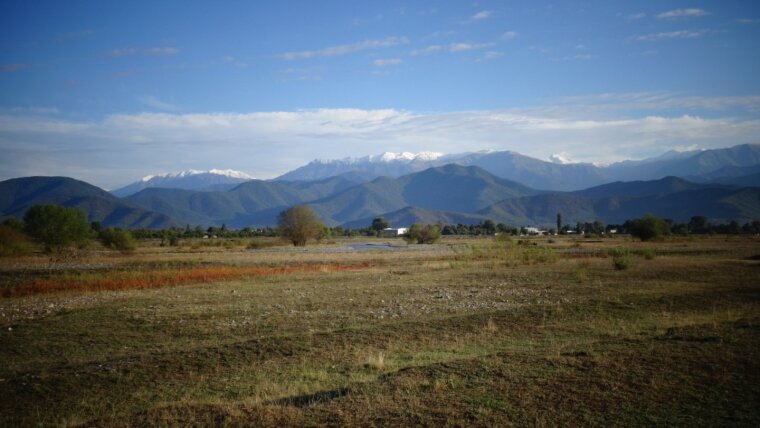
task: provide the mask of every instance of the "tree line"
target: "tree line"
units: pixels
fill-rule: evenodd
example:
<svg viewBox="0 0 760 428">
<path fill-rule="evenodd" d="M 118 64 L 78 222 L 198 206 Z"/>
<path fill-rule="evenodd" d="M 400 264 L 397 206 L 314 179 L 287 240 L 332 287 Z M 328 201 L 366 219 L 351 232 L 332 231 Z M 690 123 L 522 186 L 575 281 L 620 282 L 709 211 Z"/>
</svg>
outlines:
<svg viewBox="0 0 760 428">
<path fill-rule="evenodd" d="M 38 205 L 30 208 L 25 214 L 23 220 L 7 219 L 0 226 L 0 255 L 19 253 L 30 249 L 26 238 L 30 238 L 49 254 L 68 248 L 84 247 L 92 239 L 98 240 L 104 247 L 127 253 L 135 250 L 137 240 L 160 239 L 162 245 L 176 246 L 181 239 L 246 238 L 263 237 L 280 237 L 289 241 L 296 246 L 304 246 L 308 241 L 341 236 L 380 236 L 389 223 L 382 217 L 377 217 L 365 228 L 326 227 L 308 206 L 295 206 L 281 212 L 278 217 L 277 227 L 231 229 L 224 225 L 217 227 L 190 226 L 157 230 L 147 229 L 137 229 L 103 228 L 99 222 L 88 222 L 83 211 L 56 205 Z M 682 223 L 649 215 L 619 224 L 605 225 L 600 221 L 576 223 L 575 227 L 562 223 L 562 215 L 557 213 L 557 229 L 551 228 L 546 233 L 597 235 L 609 234 L 613 232 L 630 235 L 645 240 L 656 239 L 666 235 L 709 234 L 760 234 L 760 219 L 743 224 L 733 221 L 724 224 L 712 223 L 704 216 L 693 216 L 688 222 Z M 528 235 L 530 230 L 485 220 L 475 224 L 437 225 L 413 224 L 403 238 L 409 243 L 434 243 L 443 235 L 490 236 L 498 234 L 509 235 Z"/>
</svg>

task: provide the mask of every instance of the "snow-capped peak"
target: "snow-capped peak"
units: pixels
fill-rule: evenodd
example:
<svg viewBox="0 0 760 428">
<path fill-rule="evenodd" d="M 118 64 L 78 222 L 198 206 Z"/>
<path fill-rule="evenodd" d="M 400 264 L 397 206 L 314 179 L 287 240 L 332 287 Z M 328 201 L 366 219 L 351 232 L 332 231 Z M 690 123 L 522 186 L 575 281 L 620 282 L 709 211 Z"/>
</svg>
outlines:
<svg viewBox="0 0 760 428">
<path fill-rule="evenodd" d="M 549 161 L 556 164 L 560 164 L 563 165 L 575 163 L 571 160 L 564 154 L 553 154 L 549 157 Z"/>
<path fill-rule="evenodd" d="M 192 169 L 174 173 L 163 173 L 145 176 L 140 180 L 143 182 L 148 182 L 157 178 L 164 179 L 181 178 L 195 175 L 206 174 L 224 176 L 232 178 L 249 180 L 255 178 L 245 173 L 240 171 L 229 169 L 221 170 L 217 169 L 205 170 L 197 170 Z"/>
<path fill-rule="evenodd" d="M 408 162 L 415 161 L 432 161 L 444 155 L 442 153 L 432 152 L 421 152 L 417 153 L 405 152 L 396 153 L 392 152 L 385 152 L 379 155 L 369 157 L 369 161 L 380 162 L 385 162 L 404 161 Z"/>
</svg>

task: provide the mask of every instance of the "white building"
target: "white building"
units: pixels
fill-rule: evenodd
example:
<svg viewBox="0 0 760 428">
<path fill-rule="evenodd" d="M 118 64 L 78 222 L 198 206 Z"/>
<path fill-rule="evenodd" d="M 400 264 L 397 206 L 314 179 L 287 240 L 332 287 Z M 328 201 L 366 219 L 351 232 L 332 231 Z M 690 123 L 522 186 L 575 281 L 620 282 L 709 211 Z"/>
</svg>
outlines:
<svg viewBox="0 0 760 428">
<path fill-rule="evenodd" d="M 385 237 L 398 237 L 403 235 L 407 233 L 408 229 L 409 228 L 385 228 L 382 232 L 382 236 Z"/>
</svg>

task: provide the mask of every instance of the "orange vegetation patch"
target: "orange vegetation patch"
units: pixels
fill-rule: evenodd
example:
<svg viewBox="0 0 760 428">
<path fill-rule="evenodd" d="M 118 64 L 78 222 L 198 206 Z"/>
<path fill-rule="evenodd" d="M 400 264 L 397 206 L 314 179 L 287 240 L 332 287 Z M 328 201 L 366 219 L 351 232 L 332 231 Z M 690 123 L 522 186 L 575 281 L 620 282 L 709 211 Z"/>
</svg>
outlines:
<svg viewBox="0 0 760 428">
<path fill-rule="evenodd" d="M 104 273 L 85 273 L 73 275 L 69 274 L 58 277 L 34 280 L 29 283 L 5 289 L 3 293 L 4 297 L 18 296 L 63 291 L 93 291 L 155 288 L 236 279 L 255 276 L 280 275 L 299 273 L 321 272 L 325 273 L 365 269 L 369 267 L 368 263 L 346 265 L 336 264 L 329 264 L 277 267 L 259 267 L 225 266 L 208 267 L 184 269 L 175 269 L 123 271 L 115 271 Z"/>
</svg>

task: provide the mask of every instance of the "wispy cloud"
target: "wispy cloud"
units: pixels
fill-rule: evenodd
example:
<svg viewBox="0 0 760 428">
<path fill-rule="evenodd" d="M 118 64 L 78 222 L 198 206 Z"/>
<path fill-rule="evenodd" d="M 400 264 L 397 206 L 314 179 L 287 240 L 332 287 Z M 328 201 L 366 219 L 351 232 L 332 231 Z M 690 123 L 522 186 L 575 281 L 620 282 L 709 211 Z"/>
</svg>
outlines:
<svg viewBox="0 0 760 428">
<path fill-rule="evenodd" d="M 636 21 L 645 18 L 647 15 L 644 13 L 631 13 L 633 14 L 622 15 L 624 16 L 626 20 L 631 21 Z"/>
<path fill-rule="evenodd" d="M 504 56 L 504 53 L 499 51 L 486 51 L 481 57 L 476 60 L 478 62 L 488 61 L 500 58 Z"/>
<path fill-rule="evenodd" d="M 18 71 L 28 67 L 28 65 L 19 63 L 15 63 L 11 64 L 0 64 L 0 73 L 8 73 Z"/>
<path fill-rule="evenodd" d="M 751 95 L 745 96 L 718 97 L 688 96 L 671 92 L 661 91 L 659 92 L 609 93 L 572 97 L 564 97 L 559 99 L 559 105 L 565 104 L 584 114 L 592 114 L 603 111 L 637 110 L 658 111 L 676 109 L 690 111 L 723 111 L 733 109 L 739 109 L 755 114 L 760 112 L 760 96 Z"/>
<path fill-rule="evenodd" d="M 450 44 L 448 48 L 449 52 L 461 52 L 465 51 L 483 49 L 488 47 L 493 46 L 493 43 L 467 43 L 462 42 L 458 43 L 454 43 Z"/>
<path fill-rule="evenodd" d="M 162 55 L 173 55 L 179 53 L 179 49 L 172 47 L 155 47 L 149 48 L 144 50 L 145 53 L 149 55 L 159 56 Z"/>
<path fill-rule="evenodd" d="M 180 52 L 178 48 L 172 47 L 156 47 L 141 49 L 130 47 L 126 48 L 112 49 L 109 56 L 116 57 L 121 57 L 137 55 L 163 56 L 164 55 L 174 55 Z"/>
<path fill-rule="evenodd" d="M 439 45 L 430 45 L 426 47 L 421 49 L 415 49 L 410 52 L 410 55 L 414 56 L 423 55 L 427 55 L 439 52 L 443 50 L 443 46 Z"/>
<path fill-rule="evenodd" d="M 742 18 L 743 19 L 738 19 L 737 22 L 744 24 L 760 24 L 760 19 L 756 19 Z"/>
<path fill-rule="evenodd" d="M 247 63 L 236 57 L 234 56 L 228 55 L 223 57 L 223 60 L 228 63 L 238 68 L 247 68 Z"/>
<path fill-rule="evenodd" d="M 654 41 L 674 39 L 690 39 L 699 37 L 705 32 L 701 30 L 697 31 L 691 30 L 678 30 L 680 31 L 664 32 L 656 33 L 638 36 L 636 39 L 638 41 Z"/>
<path fill-rule="evenodd" d="M 314 58 L 340 56 L 363 50 L 385 48 L 392 47 L 408 43 L 407 37 L 388 37 L 384 39 L 366 40 L 351 44 L 334 46 L 316 50 L 286 52 L 278 55 L 278 57 L 284 60 L 290 60 L 309 59 Z"/>
<path fill-rule="evenodd" d="M 175 111 L 179 110 L 179 107 L 173 104 L 165 102 L 160 100 L 155 96 L 149 95 L 150 96 L 139 97 L 139 101 L 145 105 L 154 109 L 165 111 Z"/>
<path fill-rule="evenodd" d="M 470 17 L 471 22 L 472 21 L 478 21 L 486 19 L 492 16 L 493 12 L 488 10 L 484 10 L 476 13 Z"/>
<path fill-rule="evenodd" d="M 378 59 L 374 60 L 372 64 L 377 67 L 381 67 L 397 65 L 401 64 L 403 62 L 401 59 L 397 58 L 389 58 L 387 59 Z"/>
<path fill-rule="evenodd" d="M 711 14 L 703 9 L 693 8 L 686 8 L 684 9 L 677 9 L 664 12 L 655 16 L 659 19 L 674 19 L 696 17 L 705 16 Z"/>
<path fill-rule="evenodd" d="M 503 33 L 501 37 L 504 40 L 510 40 L 514 39 L 518 37 L 519 33 L 515 31 L 508 31 L 504 33 Z"/>
</svg>

